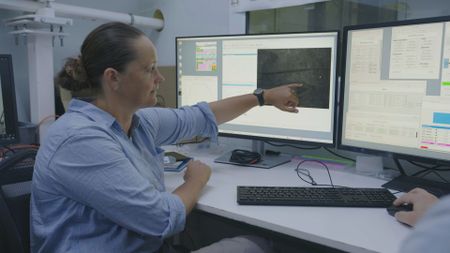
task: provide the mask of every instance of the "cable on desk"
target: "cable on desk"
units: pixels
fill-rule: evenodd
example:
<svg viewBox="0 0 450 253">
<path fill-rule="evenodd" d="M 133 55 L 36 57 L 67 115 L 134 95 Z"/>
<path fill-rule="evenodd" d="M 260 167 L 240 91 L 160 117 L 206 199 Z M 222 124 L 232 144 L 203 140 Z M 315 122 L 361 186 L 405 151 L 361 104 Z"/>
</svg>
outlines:
<svg viewBox="0 0 450 253">
<path fill-rule="evenodd" d="M 245 150 L 240 149 L 236 149 L 232 151 L 231 156 L 229 160 L 231 162 L 233 162 L 241 164 L 254 164 L 260 161 L 261 160 L 261 156 L 259 153 Z"/>
<path fill-rule="evenodd" d="M 429 168 L 424 168 L 424 169 L 417 172 L 411 175 L 413 175 L 420 174 L 424 172 L 425 171 L 438 171 L 443 172 L 450 171 L 450 168 L 440 168 L 444 166 L 442 165 L 437 165 Z"/>
<path fill-rule="evenodd" d="M 278 147 L 292 147 L 297 149 L 306 150 L 314 150 L 322 148 L 322 146 L 310 147 L 300 147 L 295 145 L 287 144 L 279 144 L 273 143 L 269 141 L 263 141 L 266 143 L 273 146 Z"/>
<path fill-rule="evenodd" d="M 298 177 L 303 181 L 311 185 L 316 186 L 330 186 L 334 188 L 337 187 L 345 187 L 343 186 L 338 186 L 333 184 L 332 178 L 328 167 L 326 164 L 319 160 L 303 160 L 298 163 L 296 168 L 295 170 L 297 174 Z M 309 170 L 305 168 L 300 168 L 300 166 L 306 162 L 310 162 L 322 164 L 321 165 L 326 168 L 330 180 L 330 184 L 318 184 L 311 175 Z M 310 180 L 308 181 L 301 176 L 307 177 Z"/>
<path fill-rule="evenodd" d="M 39 145 L 27 144 L 12 144 L 14 145 L 9 145 L 1 146 L 0 149 L 0 158 L 7 156 L 7 153 L 10 152 L 14 154 L 15 153 L 19 150 L 28 149 L 36 149 L 36 151 L 39 147 Z"/>
<path fill-rule="evenodd" d="M 443 166 L 439 166 L 439 167 L 431 170 L 436 171 L 444 172 L 449 171 L 450 171 L 450 168 L 439 168 Z"/>
<path fill-rule="evenodd" d="M 1 151 L 1 157 L 4 157 L 8 151 L 13 153 L 17 152 L 15 150 L 11 148 L 6 145 L 0 148 L 2 149 L 6 149 L 6 151 L 2 150 Z"/>
<path fill-rule="evenodd" d="M 324 146 L 306 147 L 301 147 L 293 145 L 287 144 L 278 144 L 267 141 L 263 141 L 266 143 L 273 146 L 280 147 L 291 147 L 303 150 L 315 150 L 323 148 L 330 153 L 334 155 L 343 159 L 348 160 L 355 162 L 356 162 L 355 159 L 353 159 L 340 155 L 335 152 Z"/>
<path fill-rule="evenodd" d="M 413 161 L 407 160 L 405 160 L 409 163 L 421 168 L 428 169 L 435 169 L 440 167 L 442 165 L 436 165 L 429 167 Z"/>
<path fill-rule="evenodd" d="M 433 173 L 438 177 L 444 182 L 446 183 L 450 183 L 450 182 L 440 175 L 437 171 L 430 169 L 426 169 L 422 170 L 413 174 L 412 176 L 417 176 L 422 178 L 431 173 Z M 421 174 L 423 175 L 420 175 Z M 419 175 L 421 176 L 418 176 Z"/>
<path fill-rule="evenodd" d="M 309 184 L 313 185 L 317 185 L 317 184 L 313 178 L 310 174 L 309 170 L 301 168 L 299 168 L 299 165 L 298 165 L 295 171 L 297 172 L 297 176 L 303 181 Z M 301 175 L 306 176 L 310 181 L 305 180 Z"/>
<path fill-rule="evenodd" d="M 412 174 L 411 176 L 417 177 L 421 177 L 422 178 L 431 173 L 435 174 L 438 177 L 444 182 L 446 183 L 450 183 L 449 181 L 445 179 L 442 175 L 440 175 L 439 171 L 450 171 L 450 168 L 440 168 L 444 166 L 442 165 L 426 166 L 416 162 L 407 160 L 407 162 L 423 169 Z"/>
<path fill-rule="evenodd" d="M 420 163 L 408 160 L 404 160 L 407 161 L 407 162 L 416 166 L 423 169 L 410 175 L 411 176 L 417 176 L 428 171 L 434 171 L 435 174 L 442 179 L 447 182 L 447 180 L 443 179 L 439 173 L 436 172 L 441 171 L 441 172 L 450 171 L 450 168 L 440 168 L 446 165 L 439 165 L 427 166 Z M 404 175 L 407 175 L 400 162 L 398 158 L 394 158 L 394 161 L 397 165 L 398 170 Z M 419 177 L 424 177 L 426 174 L 421 176 Z"/>
<path fill-rule="evenodd" d="M 330 153 L 334 155 L 343 159 L 351 161 L 356 162 L 356 160 L 351 158 L 346 157 L 342 155 L 338 154 L 327 147 L 323 146 L 324 149 Z"/>
</svg>

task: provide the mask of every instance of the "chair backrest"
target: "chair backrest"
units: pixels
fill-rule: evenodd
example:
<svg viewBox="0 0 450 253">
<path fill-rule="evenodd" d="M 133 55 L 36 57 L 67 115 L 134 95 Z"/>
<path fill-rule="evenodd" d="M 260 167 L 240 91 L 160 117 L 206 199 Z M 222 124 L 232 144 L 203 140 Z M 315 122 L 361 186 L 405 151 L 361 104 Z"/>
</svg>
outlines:
<svg viewBox="0 0 450 253">
<path fill-rule="evenodd" d="M 34 158 L 36 154 L 36 150 L 27 150 L 13 155 L 14 157 L 7 158 L 0 163 L 0 252 L 8 252 L 21 253 L 30 252 L 30 230 L 29 225 L 30 209 L 31 181 L 33 172 Z M 26 159 L 28 159 L 27 164 L 19 164 Z"/>
</svg>

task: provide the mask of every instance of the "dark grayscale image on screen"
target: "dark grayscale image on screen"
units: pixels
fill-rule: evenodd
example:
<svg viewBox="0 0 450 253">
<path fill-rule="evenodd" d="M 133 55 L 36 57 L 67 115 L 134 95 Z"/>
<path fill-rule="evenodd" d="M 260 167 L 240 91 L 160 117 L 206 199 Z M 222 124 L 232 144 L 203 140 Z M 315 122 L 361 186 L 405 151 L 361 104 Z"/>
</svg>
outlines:
<svg viewBox="0 0 450 253">
<path fill-rule="evenodd" d="M 259 49 L 257 55 L 257 88 L 269 89 L 283 84 L 296 83 L 303 83 L 302 87 L 296 90 L 297 95 L 299 98 L 299 106 L 311 108 L 329 108 L 330 84 L 331 48 L 304 48 L 300 49 Z"/>
</svg>

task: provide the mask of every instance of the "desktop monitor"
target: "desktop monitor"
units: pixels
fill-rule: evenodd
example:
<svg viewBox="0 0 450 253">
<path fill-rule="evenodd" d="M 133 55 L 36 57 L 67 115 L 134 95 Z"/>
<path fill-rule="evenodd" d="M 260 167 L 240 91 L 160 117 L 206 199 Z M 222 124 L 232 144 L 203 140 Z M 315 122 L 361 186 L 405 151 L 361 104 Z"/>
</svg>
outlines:
<svg viewBox="0 0 450 253">
<path fill-rule="evenodd" d="M 195 104 L 201 101 L 209 102 L 243 94 L 250 94 L 257 88 L 267 89 L 288 83 L 302 83 L 303 85 L 298 94 L 300 102 L 298 114 L 281 111 L 272 106 L 255 107 L 246 113 L 235 119 L 219 126 L 219 135 L 226 136 L 244 138 L 256 140 L 268 140 L 295 143 L 311 143 L 323 145 L 334 145 L 334 130 L 336 67 L 337 57 L 338 32 L 317 32 L 313 33 L 303 33 L 248 35 L 209 36 L 197 37 L 176 37 L 177 99 L 178 107 Z M 230 155 L 225 155 L 223 159 L 216 160 L 226 162 Z"/>
<path fill-rule="evenodd" d="M 344 27 L 344 59 L 341 79 L 342 85 L 340 91 L 340 113 L 338 143 L 340 148 L 363 152 L 372 152 L 400 159 L 429 162 L 437 164 L 450 164 L 450 17 L 402 21 L 391 23 Z"/>
<path fill-rule="evenodd" d="M 15 94 L 15 90 L 12 64 L 11 55 L 0 54 L 0 114 L 0 146 L 16 143 L 18 142 L 18 126 L 16 105 Z"/>
</svg>

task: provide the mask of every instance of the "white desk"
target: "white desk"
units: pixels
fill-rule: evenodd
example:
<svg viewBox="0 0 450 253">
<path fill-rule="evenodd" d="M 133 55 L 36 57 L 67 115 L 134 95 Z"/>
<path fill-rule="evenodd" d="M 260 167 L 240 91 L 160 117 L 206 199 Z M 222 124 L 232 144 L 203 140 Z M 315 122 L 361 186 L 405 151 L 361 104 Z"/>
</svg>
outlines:
<svg viewBox="0 0 450 253">
<path fill-rule="evenodd" d="M 215 163 L 212 161 L 218 154 L 208 154 L 207 149 L 201 152 L 190 151 L 190 155 L 210 165 L 212 169 L 212 175 L 200 198 L 196 208 L 203 211 L 277 232 L 349 252 L 397 252 L 402 240 L 411 232 L 409 228 L 399 223 L 382 208 L 345 208 L 323 207 L 293 207 L 271 206 L 241 206 L 236 203 L 236 185 L 308 186 L 298 178 L 295 171 L 297 163 L 292 162 L 268 170 Z M 342 171 L 335 169 L 331 169 L 331 174 L 334 184 L 357 187 L 380 187 L 385 181 Z M 168 191 L 172 191 L 183 182 L 183 173 L 166 173 L 165 180 Z M 309 170 L 318 183 L 330 183 L 326 170 L 318 166 Z"/>
</svg>

